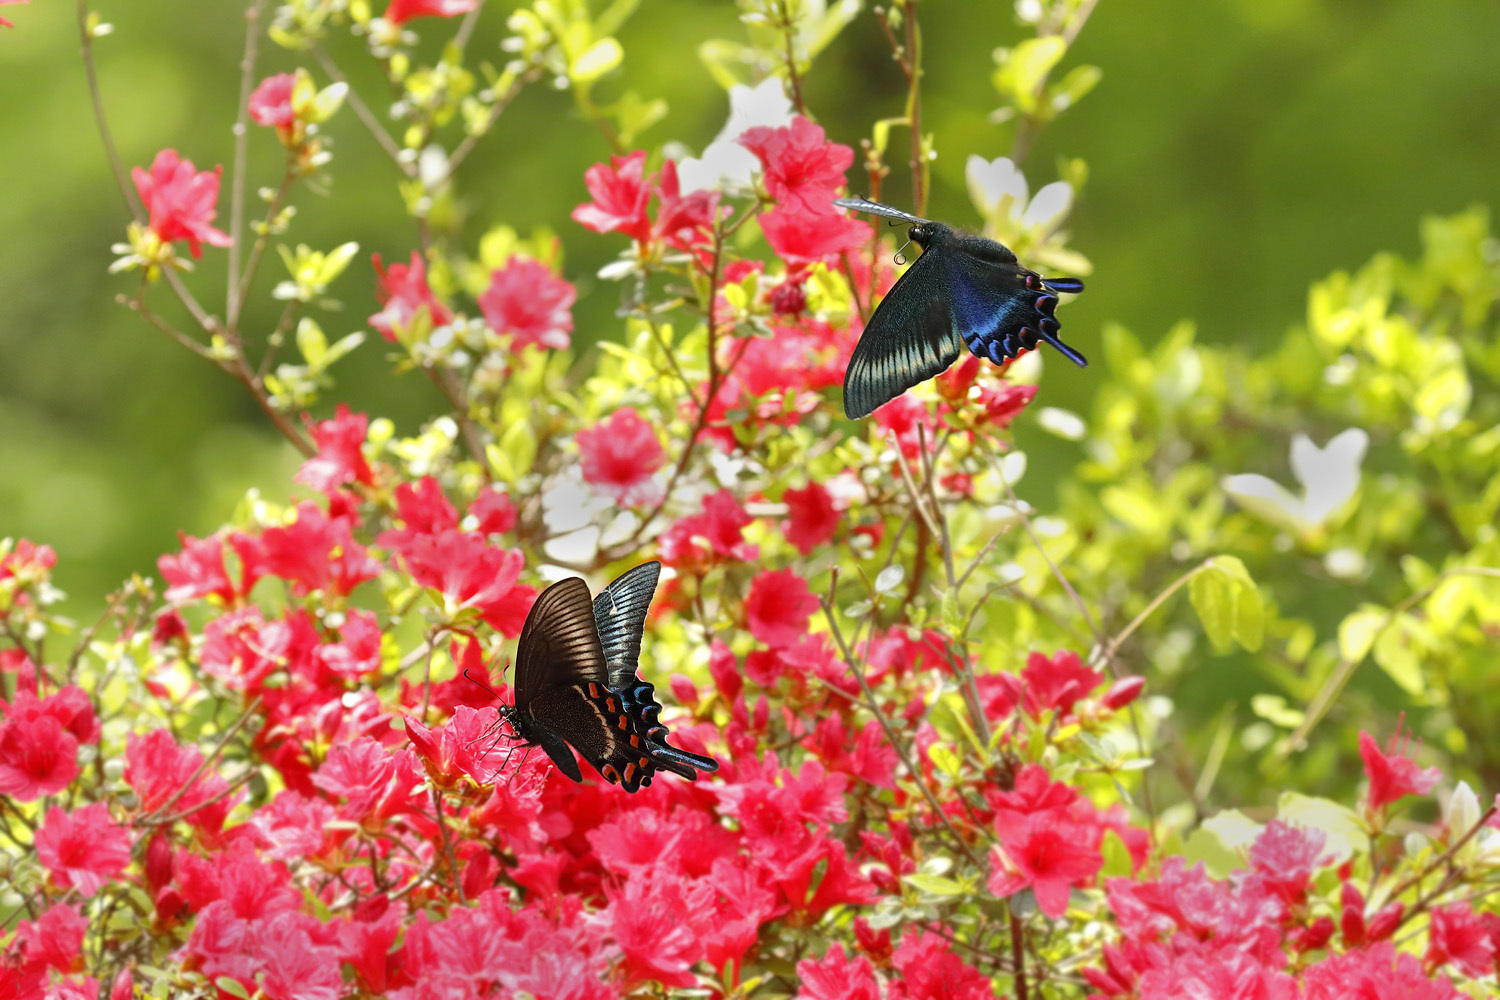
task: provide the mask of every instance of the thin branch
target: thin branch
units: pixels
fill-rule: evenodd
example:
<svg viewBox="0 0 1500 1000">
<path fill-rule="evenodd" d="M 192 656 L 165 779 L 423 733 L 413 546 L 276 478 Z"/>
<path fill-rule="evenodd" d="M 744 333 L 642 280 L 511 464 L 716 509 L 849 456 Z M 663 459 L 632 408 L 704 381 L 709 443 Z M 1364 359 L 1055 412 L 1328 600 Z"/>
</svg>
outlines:
<svg viewBox="0 0 1500 1000">
<path fill-rule="evenodd" d="M 793 104 L 799 113 L 806 116 L 808 112 L 803 96 L 800 77 L 796 66 L 795 44 L 796 26 L 791 14 L 791 0 L 780 0 L 779 7 L 781 18 L 781 25 L 785 39 L 786 63 Z"/>
<path fill-rule="evenodd" d="M 98 79 L 92 43 L 93 39 L 88 25 L 89 15 L 86 0 L 78 0 L 76 8 L 84 68 L 97 128 L 104 146 L 106 157 L 117 184 L 134 220 L 144 225 L 146 217 L 145 209 L 129 179 L 117 150 L 108 123 Z"/>
<path fill-rule="evenodd" d="M 875 717 L 883 732 L 937 818 L 952 837 L 957 847 L 971 863 L 980 868 L 985 867 L 954 826 L 926 782 L 918 764 L 913 761 L 907 750 L 898 739 L 884 712 L 876 711 Z M 832 635 L 848 670 L 855 677 L 867 702 L 876 706 L 877 701 L 862 670 L 857 664 L 835 617 L 831 598 L 820 598 L 819 602 Z M 837 578 L 835 573 L 832 584 L 836 586 Z"/>
<path fill-rule="evenodd" d="M 405 159 L 402 148 L 389 133 L 353 87 L 349 86 L 346 96 L 346 100 L 364 125 L 406 177 L 413 178 L 417 176 L 417 169 L 414 163 Z M 348 81 L 332 58 L 319 46 L 314 46 L 312 50 L 315 57 L 326 73 L 334 80 L 348 85 Z"/>
<path fill-rule="evenodd" d="M 193 339 L 164 321 L 147 307 L 142 297 L 133 298 L 117 293 L 116 301 L 142 316 L 147 322 L 195 354 L 224 368 L 225 362 L 207 346 Z"/>
<path fill-rule="evenodd" d="M 239 278 L 239 258 L 243 232 L 248 151 L 248 109 L 253 87 L 261 18 L 266 0 L 256 0 L 246 12 L 246 38 L 241 64 L 241 82 L 238 108 L 233 132 L 235 140 L 231 197 L 230 244 L 228 248 L 227 280 L 226 325 L 233 329 L 236 325 L 242 301 L 243 288 Z"/>
<path fill-rule="evenodd" d="M 468 156 L 483 137 L 489 133 L 503 113 L 515 99 L 526 85 L 538 79 L 542 72 L 542 67 L 536 66 L 519 76 L 505 93 L 497 97 L 482 128 L 467 135 L 448 158 L 443 174 L 428 190 L 436 189 L 453 176 L 459 166 Z"/>
<path fill-rule="evenodd" d="M 238 332 L 241 307 L 251 286 L 265 248 L 269 242 L 272 226 L 296 177 L 292 156 L 289 152 L 287 167 L 281 184 L 269 203 L 264 225 L 252 246 L 244 272 L 236 277 L 236 273 L 231 267 L 230 280 L 232 285 L 238 282 L 232 306 L 227 312 L 226 324 L 229 329 Z M 233 254 L 238 248 L 240 238 L 236 237 L 231 249 Z"/>
<path fill-rule="evenodd" d="M 1007 478 L 1001 473 L 1000 478 L 1027 534 L 1059 583 L 1079 610 L 1087 623 L 1096 643 L 1103 643 L 1103 636 L 1092 615 L 1080 596 L 1048 553 L 1044 545 L 1021 506 L 1021 502 Z M 1001 471 L 995 462 L 997 473 Z"/>
<path fill-rule="evenodd" d="M 1342 658 L 1330 678 L 1309 706 L 1303 722 L 1282 747 L 1280 759 L 1285 759 L 1293 751 L 1305 748 L 1307 735 L 1324 717 L 1355 671 L 1370 654 L 1387 631 L 1412 608 L 1429 597 L 1448 579 L 1470 575 L 1500 578 L 1500 568 L 1473 566 L 1459 566 L 1445 570 L 1437 575 L 1429 585 L 1414 593 L 1391 610 L 1370 639 L 1365 649 L 1358 658 Z"/>
<path fill-rule="evenodd" d="M 261 698 L 258 694 L 246 707 L 241 715 L 222 736 L 209 755 L 205 756 L 188 780 L 162 804 L 140 819 L 137 823 L 149 823 L 176 803 L 185 794 L 194 787 L 198 780 L 208 769 L 214 765 L 228 743 L 243 727 L 261 705 Z"/>
<path fill-rule="evenodd" d="M 912 158 L 911 163 L 914 211 L 919 216 L 926 216 L 926 164 L 922 148 L 920 83 L 922 74 L 920 47 L 917 20 L 917 0 L 907 0 L 905 7 L 906 41 L 907 59 L 910 69 L 908 76 L 909 90 L 907 111 L 912 139 Z"/>
</svg>

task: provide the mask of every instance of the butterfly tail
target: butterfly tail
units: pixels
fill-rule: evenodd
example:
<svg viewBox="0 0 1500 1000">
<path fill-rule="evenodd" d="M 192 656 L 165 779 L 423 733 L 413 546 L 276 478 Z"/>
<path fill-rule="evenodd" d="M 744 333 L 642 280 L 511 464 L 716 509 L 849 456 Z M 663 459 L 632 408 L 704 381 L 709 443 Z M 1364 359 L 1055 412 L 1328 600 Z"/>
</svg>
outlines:
<svg viewBox="0 0 1500 1000">
<path fill-rule="evenodd" d="M 1084 283 L 1081 279 L 1069 277 L 1060 277 L 1058 278 L 1046 278 L 1042 279 L 1043 284 L 1053 291 L 1072 294 L 1084 292 Z"/>
<path fill-rule="evenodd" d="M 690 780 L 696 780 L 697 775 L 695 769 L 710 773 L 718 771 L 718 763 L 714 759 L 661 743 L 651 745 L 650 754 L 652 760 L 658 767 L 672 772 Z"/>
<path fill-rule="evenodd" d="M 1060 353 L 1080 367 L 1087 367 L 1087 360 L 1082 354 L 1064 343 L 1052 332 L 1046 329 L 1047 324 L 1043 324 L 1039 332 L 1040 336 Z"/>
</svg>

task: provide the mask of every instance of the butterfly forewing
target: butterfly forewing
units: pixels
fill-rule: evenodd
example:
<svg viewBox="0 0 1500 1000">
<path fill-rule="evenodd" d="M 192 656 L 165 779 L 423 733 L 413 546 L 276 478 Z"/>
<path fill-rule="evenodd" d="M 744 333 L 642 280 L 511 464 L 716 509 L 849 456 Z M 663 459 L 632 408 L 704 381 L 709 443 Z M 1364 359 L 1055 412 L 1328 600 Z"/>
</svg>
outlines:
<svg viewBox="0 0 1500 1000">
<path fill-rule="evenodd" d="M 849 362 L 844 381 L 844 410 L 851 419 L 862 418 L 916 385 L 943 372 L 958 358 L 963 344 L 956 327 L 942 278 L 946 267 L 945 248 L 935 246 L 923 252 L 893 286 L 869 322 Z"/>
<path fill-rule="evenodd" d="M 580 578 L 570 578 L 549 586 L 538 598 L 528 615 L 519 640 L 515 677 L 515 706 L 524 711 L 533 699 L 547 688 L 592 683 L 602 686 L 607 684 L 606 664 L 595 621 L 587 584 Z"/>
</svg>

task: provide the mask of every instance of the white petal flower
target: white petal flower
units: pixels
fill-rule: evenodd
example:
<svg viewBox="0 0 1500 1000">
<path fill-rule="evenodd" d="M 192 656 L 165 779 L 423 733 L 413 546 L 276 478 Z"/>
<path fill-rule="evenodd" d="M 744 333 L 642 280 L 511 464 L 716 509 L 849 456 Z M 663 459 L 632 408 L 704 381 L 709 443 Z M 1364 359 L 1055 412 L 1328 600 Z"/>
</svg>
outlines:
<svg viewBox="0 0 1500 1000">
<path fill-rule="evenodd" d="M 1320 449 L 1304 434 L 1295 435 L 1291 447 L 1290 462 L 1294 476 L 1304 489 L 1302 497 L 1295 496 L 1282 485 L 1264 476 L 1253 474 L 1234 475 L 1223 478 L 1221 487 L 1244 508 L 1268 521 L 1304 534 L 1321 528 L 1353 498 L 1359 489 L 1361 478 L 1360 466 L 1368 445 L 1368 434 L 1361 429 L 1352 428 L 1336 436 Z"/>
<path fill-rule="evenodd" d="M 1007 196 L 1011 201 L 1009 214 L 1020 217 L 1028 201 L 1029 189 L 1025 177 L 1010 158 L 1002 157 L 988 162 L 978 155 L 971 155 L 966 164 L 966 179 L 971 199 L 985 217 L 997 214 Z"/>
<path fill-rule="evenodd" d="M 1345 505 L 1357 492 L 1360 482 L 1360 466 L 1368 445 L 1368 434 L 1360 428 L 1351 428 L 1334 437 L 1325 448 L 1319 449 L 1304 435 L 1297 435 L 1292 442 L 1291 461 L 1293 474 L 1306 490 L 1304 515 L 1309 523 L 1321 524 Z"/>
<path fill-rule="evenodd" d="M 1044 186 L 1028 204 L 1022 217 L 1023 224 L 1027 226 L 1042 227 L 1049 227 L 1058 222 L 1071 210 L 1073 199 L 1073 189 L 1067 181 L 1056 181 Z"/>
<path fill-rule="evenodd" d="M 750 185 L 758 166 L 756 157 L 736 141 L 744 132 L 754 127 L 783 127 L 791 123 L 793 108 L 779 79 L 772 77 L 753 88 L 735 84 L 729 91 L 730 113 L 726 125 L 705 149 L 701 158 L 685 158 L 677 167 L 683 194 L 698 190 Z"/>
</svg>

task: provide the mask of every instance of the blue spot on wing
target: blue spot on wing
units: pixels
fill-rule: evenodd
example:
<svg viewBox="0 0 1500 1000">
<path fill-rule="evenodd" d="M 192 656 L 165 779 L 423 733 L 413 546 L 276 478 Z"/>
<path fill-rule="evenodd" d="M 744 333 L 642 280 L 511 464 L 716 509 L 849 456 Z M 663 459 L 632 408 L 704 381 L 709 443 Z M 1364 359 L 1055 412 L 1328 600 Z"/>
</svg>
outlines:
<svg viewBox="0 0 1500 1000">
<path fill-rule="evenodd" d="M 982 277 L 956 269 L 951 277 L 950 296 L 957 331 L 973 353 L 982 358 L 993 361 L 997 352 L 1004 356 L 1014 356 L 1015 347 L 1020 344 L 1019 329 L 1037 314 L 1031 302 L 1037 296 L 1019 285 L 1013 292 L 986 285 Z"/>
</svg>

